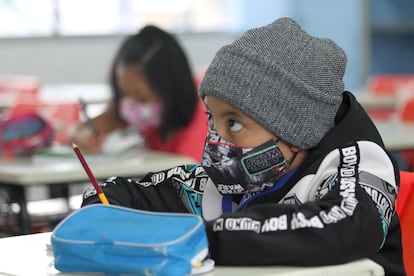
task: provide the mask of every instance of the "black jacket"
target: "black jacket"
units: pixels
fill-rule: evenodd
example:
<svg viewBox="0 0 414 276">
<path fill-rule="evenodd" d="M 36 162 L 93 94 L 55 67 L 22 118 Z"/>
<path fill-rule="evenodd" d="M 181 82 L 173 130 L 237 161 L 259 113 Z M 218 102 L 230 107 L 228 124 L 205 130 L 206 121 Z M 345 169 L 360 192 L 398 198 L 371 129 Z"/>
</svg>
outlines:
<svg viewBox="0 0 414 276">
<path fill-rule="evenodd" d="M 306 266 L 339 264 L 368 257 L 383 266 L 387 275 L 405 275 L 402 260 L 401 231 L 394 204 L 399 184 L 399 170 L 386 150 L 377 129 L 351 93 L 344 92 L 343 102 L 336 117 L 336 125 L 310 153 L 304 161 L 281 188 L 275 191 L 256 194 L 250 197 L 234 196 L 231 200 L 233 210 L 224 212 L 221 207 L 224 199 L 216 191 L 214 186 L 200 165 L 184 165 L 156 173 L 149 173 L 139 181 L 118 177 L 109 178 L 101 187 L 111 203 L 138 209 L 167 212 L 191 212 L 203 215 L 206 220 L 206 226 L 211 256 L 218 265 L 285 265 Z M 83 205 L 100 202 L 92 188 L 85 191 Z"/>
</svg>

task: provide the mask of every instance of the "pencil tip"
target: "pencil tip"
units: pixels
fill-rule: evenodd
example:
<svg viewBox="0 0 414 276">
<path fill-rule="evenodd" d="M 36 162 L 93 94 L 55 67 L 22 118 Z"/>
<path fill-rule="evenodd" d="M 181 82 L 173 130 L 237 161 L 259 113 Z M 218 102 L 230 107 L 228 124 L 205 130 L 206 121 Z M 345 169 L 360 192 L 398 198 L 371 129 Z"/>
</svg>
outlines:
<svg viewBox="0 0 414 276">
<path fill-rule="evenodd" d="M 72 143 L 72 147 L 74 148 L 78 148 L 78 147 L 73 141 Z"/>
</svg>

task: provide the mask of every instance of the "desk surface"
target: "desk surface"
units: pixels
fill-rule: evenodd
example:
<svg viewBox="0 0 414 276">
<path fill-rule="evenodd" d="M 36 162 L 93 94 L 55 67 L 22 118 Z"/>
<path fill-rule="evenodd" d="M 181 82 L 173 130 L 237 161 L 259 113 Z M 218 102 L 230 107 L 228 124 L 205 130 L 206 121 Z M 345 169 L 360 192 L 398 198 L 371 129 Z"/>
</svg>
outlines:
<svg viewBox="0 0 414 276">
<path fill-rule="evenodd" d="M 85 172 L 77 159 L 59 160 L 53 160 L 53 157 L 49 162 L 45 161 L 38 162 L 28 159 L 0 160 L 0 183 L 23 185 L 64 183 L 88 180 Z M 102 160 L 94 162 L 88 162 L 96 178 L 100 179 L 104 179 L 111 176 L 141 176 L 146 173 L 152 171 L 157 171 L 178 165 L 187 163 L 195 163 L 191 158 L 160 152 L 147 151 L 132 157 L 126 158 L 122 157 L 115 159 Z M 374 121 L 382 137 L 387 148 L 391 150 L 414 149 L 414 124 L 403 124 L 392 121 Z"/>
<path fill-rule="evenodd" d="M 0 238 L 0 275 L 29 276 L 37 275 L 62 276 L 79 276 L 83 274 L 65 273 L 61 273 L 54 268 L 52 252 L 48 251 L 46 245 L 50 243 L 50 233 L 35 234 L 19 236 L 8 238 Z M 262 276 L 284 276 L 305 275 L 309 276 L 326 275 L 344 276 L 355 275 L 384 275 L 383 268 L 377 264 L 367 259 L 366 259 L 342 265 L 304 268 L 298 267 L 215 267 L 213 271 L 202 275 L 209 276 L 220 276 L 229 275 L 248 276 L 253 275 Z M 95 275 L 90 273 L 82 275 Z"/>
<path fill-rule="evenodd" d="M 67 183 L 87 180 L 87 176 L 80 162 L 75 158 L 42 160 L 22 159 L 17 158 L 10 160 L 0 160 L 0 183 L 17 185 L 52 184 L 63 183 Z M 89 165 L 96 178 L 101 179 L 105 179 L 111 176 L 141 176 L 151 171 L 158 171 L 182 164 L 191 164 L 195 162 L 190 158 L 162 152 L 150 151 L 143 151 L 133 157 L 123 157 L 89 161 Z"/>
<path fill-rule="evenodd" d="M 385 145 L 388 150 L 401 150 L 414 149 L 414 123 L 402 123 L 396 120 L 388 120 L 386 121 L 374 121 L 375 124 L 383 139 Z"/>
<path fill-rule="evenodd" d="M 359 103 L 367 110 L 378 109 L 382 109 L 393 110 L 396 106 L 398 102 L 398 98 L 395 96 L 378 96 L 370 95 L 369 92 L 361 92 L 357 94 L 355 94 L 355 95 Z"/>
<path fill-rule="evenodd" d="M 52 84 L 46 85 L 41 89 L 39 97 L 43 100 L 51 101 L 77 100 L 80 98 L 84 99 L 87 103 L 105 103 L 110 99 L 111 95 L 111 91 L 109 85 L 102 83 L 93 83 L 79 84 L 73 83 L 75 84 Z"/>
<path fill-rule="evenodd" d="M 91 104 L 100 104 L 107 103 L 111 97 L 111 91 L 109 85 L 102 83 L 87 83 L 83 84 L 71 83 L 66 84 L 47 84 L 43 86 L 39 92 L 39 100 L 47 102 L 77 101 L 80 98 Z M 0 108 L 6 108 L 11 106 L 15 104 L 16 98 L 16 94 L 2 93 L 0 99 Z"/>
</svg>

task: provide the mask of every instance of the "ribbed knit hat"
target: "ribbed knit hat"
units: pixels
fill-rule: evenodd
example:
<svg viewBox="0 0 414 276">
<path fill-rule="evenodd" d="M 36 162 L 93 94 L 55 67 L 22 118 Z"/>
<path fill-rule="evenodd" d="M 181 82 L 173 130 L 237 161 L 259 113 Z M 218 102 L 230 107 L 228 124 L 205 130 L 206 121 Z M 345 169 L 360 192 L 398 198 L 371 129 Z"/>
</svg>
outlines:
<svg viewBox="0 0 414 276">
<path fill-rule="evenodd" d="M 249 116 L 283 140 L 302 149 L 308 149 L 317 145 L 323 137 L 334 125 L 334 119 L 342 99 L 342 94 L 344 90 L 343 77 L 346 65 L 346 56 L 343 50 L 331 40 L 314 37 L 304 32 L 296 22 L 289 18 L 281 18 L 266 26 L 249 30 L 234 42 L 221 48 L 217 53 L 207 70 L 199 89 L 199 94 L 203 98 L 207 95 L 216 96 L 240 110 Z"/>
</svg>

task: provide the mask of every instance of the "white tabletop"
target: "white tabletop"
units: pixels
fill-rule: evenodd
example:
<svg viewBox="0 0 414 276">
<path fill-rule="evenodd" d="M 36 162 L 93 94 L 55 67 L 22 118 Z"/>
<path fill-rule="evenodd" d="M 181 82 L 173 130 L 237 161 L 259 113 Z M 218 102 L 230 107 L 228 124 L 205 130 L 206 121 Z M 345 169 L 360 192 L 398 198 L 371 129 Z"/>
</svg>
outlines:
<svg viewBox="0 0 414 276">
<path fill-rule="evenodd" d="M 86 102 L 90 104 L 100 104 L 107 103 L 111 97 L 111 91 L 109 85 L 102 83 L 71 83 L 67 84 L 47 84 L 41 87 L 38 96 L 40 101 L 45 102 L 51 103 L 55 102 L 76 101 L 82 98 Z M 0 108 L 6 108 L 14 105 L 16 102 L 18 94 L 13 92 L 0 93 Z"/>
<path fill-rule="evenodd" d="M 64 183 L 87 180 L 86 174 L 78 160 L 74 158 L 55 160 L 53 158 L 48 161 L 35 161 L 31 159 L 16 159 L 8 160 L 0 159 L 0 183 L 23 185 Z M 147 151 L 143 151 L 132 157 L 115 157 L 106 159 L 89 161 L 89 164 L 96 178 L 101 179 L 113 176 L 141 176 L 146 173 L 152 171 L 157 171 L 183 164 L 195 163 L 193 159 L 163 152 Z M 390 121 L 374 121 L 383 139 L 387 149 L 391 150 L 414 149 L 414 124 L 403 124 L 392 120 Z"/>
<path fill-rule="evenodd" d="M 398 102 L 398 98 L 395 96 L 375 96 L 367 92 L 362 92 L 358 94 L 356 94 L 356 97 L 358 101 L 366 110 L 379 109 L 384 109 L 391 110 L 395 108 Z"/>
<path fill-rule="evenodd" d="M 46 184 L 65 183 L 87 180 L 86 174 L 78 160 L 75 158 L 70 159 L 53 160 L 38 162 L 31 159 L 24 159 L 0 160 L 0 182 L 3 183 L 21 185 Z M 148 151 L 144 151 L 135 156 L 126 158 L 112 158 L 100 160 L 93 160 L 88 163 L 96 178 L 103 179 L 112 176 L 141 176 L 146 173 L 152 171 L 157 171 L 183 164 L 195 163 L 193 159 L 162 152 Z M 414 124 L 404 124 L 393 121 L 374 121 L 383 139 L 387 149 L 391 150 L 414 149 Z"/>
<path fill-rule="evenodd" d="M 88 103 L 105 103 L 110 99 L 111 95 L 110 87 L 106 84 L 102 83 L 94 83 L 78 84 L 75 83 L 71 84 L 52 84 L 44 85 L 41 89 L 39 96 L 41 100 L 49 101 L 53 102 L 54 101 L 77 100 L 81 98 Z"/>
<path fill-rule="evenodd" d="M 39 160 L 18 158 L 9 160 L 0 160 L 0 183 L 20 185 L 48 184 L 65 183 L 88 180 L 87 176 L 79 160 L 75 158 L 57 159 L 52 158 Z M 151 151 L 144 150 L 134 156 L 126 157 L 111 157 L 99 159 L 87 160 L 92 171 L 97 179 L 104 179 L 111 176 L 141 176 L 152 171 L 158 171 L 183 164 L 192 164 L 195 162 L 191 158 L 163 152 Z"/>
<path fill-rule="evenodd" d="M 393 120 L 381 121 L 374 121 L 375 124 L 383 139 L 385 145 L 388 150 L 401 150 L 414 149 L 414 123 L 403 123 L 400 121 L 392 119 Z"/>
<path fill-rule="evenodd" d="M 8 276 L 12 275 L 17 276 L 39 276 L 43 275 L 54 276 L 68 276 L 95 275 L 89 274 L 61 273 L 54 268 L 52 251 L 47 249 L 47 245 L 50 245 L 50 233 L 41 233 L 7 238 L 0 238 L 0 275 Z M 331 275 L 339 276 L 360 275 L 384 275 L 384 271 L 381 266 L 367 259 L 362 260 L 342 265 L 333 266 L 311 267 L 306 268 L 302 267 L 287 267 L 283 266 L 273 267 L 224 267 L 216 266 L 212 272 L 201 275 L 210 276 L 224 276 L 226 275 L 249 276 L 253 275 L 258 276 L 289 276 L 300 275 L 304 276 Z"/>
</svg>

